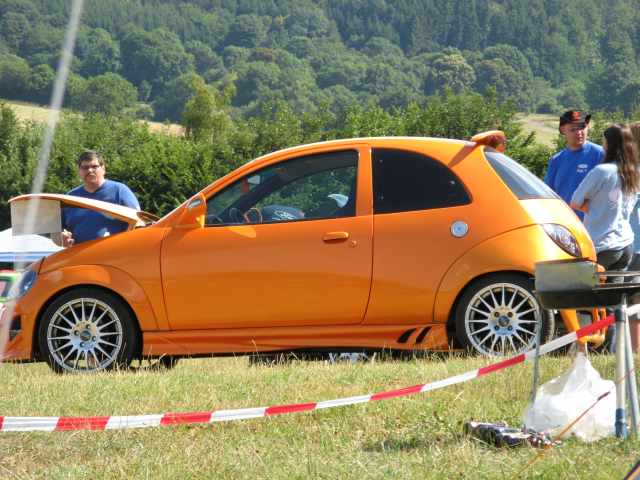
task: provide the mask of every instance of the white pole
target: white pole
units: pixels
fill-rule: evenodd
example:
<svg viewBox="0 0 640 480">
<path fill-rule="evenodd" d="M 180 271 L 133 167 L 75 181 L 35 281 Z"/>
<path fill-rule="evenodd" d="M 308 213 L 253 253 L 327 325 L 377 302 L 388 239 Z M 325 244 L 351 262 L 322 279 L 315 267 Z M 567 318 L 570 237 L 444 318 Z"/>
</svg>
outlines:
<svg viewBox="0 0 640 480">
<path fill-rule="evenodd" d="M 625 353 L 626 369 L 628 372 L 628 385 L 627 383 L 629 397 L 631 418 L 631 430 L 633 435 L 637 437 L 639 416 L 640 416 L 638 402 L 638 398 L 636 376 L 633 352 L 630 331 L 629 319 L 627 318 L 625 325 Z"/>
<path fill-rule="evenodd" d="M 626 294 L 623 294 L 621 304 L 615 309 L 615 326 L 616 330 L 615 347 L 615 352 L 616 364 L 615 369 L 616 391 L 615 433 L 617 438 L 626 438 L 628 434 L 627 430 L 625 405 L 626 403 L 626 381 L 625 377 L 626 373 L 625 334 L 625 322 L 627 315 L 627 299 Z"/>
</svg>

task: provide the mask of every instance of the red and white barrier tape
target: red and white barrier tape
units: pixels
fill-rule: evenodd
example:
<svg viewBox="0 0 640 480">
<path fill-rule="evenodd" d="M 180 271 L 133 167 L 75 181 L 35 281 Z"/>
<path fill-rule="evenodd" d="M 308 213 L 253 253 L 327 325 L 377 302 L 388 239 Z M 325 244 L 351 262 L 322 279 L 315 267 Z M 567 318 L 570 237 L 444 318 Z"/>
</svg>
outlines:
<svg viewBox="0 0 640 480">
<path fill-rule="evenodd" d="M 317 402 L 265 407 L 199 412 L 155 414 L 150 415 L 77 417 L 18 417 L 0 416 L 0 432 L 96 430 L 143 428 L 167 425 L 208 423 L 240 420 L 345 406 L 406 396 L 435 390 L 461 383 L 522 363 L 535 357 L 535 349 L 527 352 L 475 370 L 434 382 L 377 393 Z M 543 355 L 574 342 L 579 338 L 589 335 L 613 323 L 613 316 L 611 315 L 601 321 L 567 334 L 541 346 L 538 355 Z"/>
</svg>

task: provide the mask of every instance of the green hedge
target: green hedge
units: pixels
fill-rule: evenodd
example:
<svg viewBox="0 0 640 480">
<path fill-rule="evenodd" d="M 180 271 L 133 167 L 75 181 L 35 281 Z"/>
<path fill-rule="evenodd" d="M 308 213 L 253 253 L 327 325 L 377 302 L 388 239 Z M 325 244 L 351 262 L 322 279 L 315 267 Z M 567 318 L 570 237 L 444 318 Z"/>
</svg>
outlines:
<svg viewBox="0 0 640 480">
<path fill-rule="evenodd" d="M 433 136 L 455 138 L 468 138 L 479 131 L 500 128 L 507 132 L 509 140 L 508 153 L 539 175 L 543 175 L 551 150 L 536 143 L 534 136 L 524 136 L 515 121 L 512 105 L 499 103 L 495 96 L 484 97 L 474 93 L 446 93 L 431 97 L 423 105 L 411 104 L 406 108 L 387 110 L 376 107 L 368 108 L 354 107 L 338 115 L 296 114 L 283 102 L 270 104 L 252 119 L 234 119 L 225 134 L 215 139 L 197 141 L 193 139 L 152 133 L 145 124 L 126 119 L 96 115 L 82 117 L 74 114 L 64 114 L 56 130 L 44 192 L 65 192 L 79 184 L 74 160 L 83 149 L 95 149 L 103 153 L 107 162 L 107 177 L 127 183 L 137 195 L 144 210 L 160 215 L 166 214 L 191 195 L 221 176 L 257 156 L 289 146 L 336 138 L 383 135 Z M 0 229 L 10 225 L 8 198 L 30 191 L 44 128 L 41 124 L 19 122 L 9 107 L 0 104 Z"/>
</svg>

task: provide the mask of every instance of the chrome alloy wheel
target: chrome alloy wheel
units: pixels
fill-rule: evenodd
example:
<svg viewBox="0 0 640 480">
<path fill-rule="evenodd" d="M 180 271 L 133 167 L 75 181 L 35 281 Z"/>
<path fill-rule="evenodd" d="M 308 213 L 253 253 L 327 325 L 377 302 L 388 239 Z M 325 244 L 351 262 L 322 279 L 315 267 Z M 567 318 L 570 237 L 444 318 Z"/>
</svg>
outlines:
<svg viewBox="0 0 640 480">
<path fill-rule="evenodd" d="M 121 320 L 113 308 L 98 299 L 81 297 L 69 301 L 60 306 L 54 313 L 49 322 L 46 332 L 46 342 L 53 361 L 66 371 L 96 371 L 105 369 L 115 362 L 123 346 L 123 328 Z"/>
<path fill-rule="evenodd" d="M 521 286 L 510 283 L 494 283 L 475 293 L 468 304 L 464 315 L 466 334 L 473 348 L 484 355 L 493 356 L 501 356 L 522 353 L 535 346 L 537 330 L 541 325 L 540 308 L 533 294 Z"/>
</svg>

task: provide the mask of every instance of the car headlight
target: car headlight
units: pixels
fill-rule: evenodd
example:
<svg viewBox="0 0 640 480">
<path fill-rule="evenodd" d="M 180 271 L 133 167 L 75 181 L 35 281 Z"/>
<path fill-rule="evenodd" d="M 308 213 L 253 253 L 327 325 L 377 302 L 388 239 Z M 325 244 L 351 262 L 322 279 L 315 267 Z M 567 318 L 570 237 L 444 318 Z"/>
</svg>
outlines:
<svg viewBox="0 0 640 480">
<path fill-rule="evenodd" d="M 579 258 L 583 256 L 579 245 L 574 235 L 564 226 L 556 224 L 543 224 L 542 227 L 549 236 L 562 250 L 571 255 Z"/>
<path fill-rule="evenodd" d="M 23 273 L 18 280 L 12 287 L 9 293 L 9 298 L 14 299 L 19 298 L 23 296 L 31 289 L 35 282 L 37 277 L 36 271 L 30 269 L 23 272 Z"/>
</svg>

